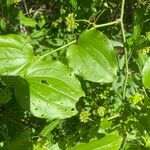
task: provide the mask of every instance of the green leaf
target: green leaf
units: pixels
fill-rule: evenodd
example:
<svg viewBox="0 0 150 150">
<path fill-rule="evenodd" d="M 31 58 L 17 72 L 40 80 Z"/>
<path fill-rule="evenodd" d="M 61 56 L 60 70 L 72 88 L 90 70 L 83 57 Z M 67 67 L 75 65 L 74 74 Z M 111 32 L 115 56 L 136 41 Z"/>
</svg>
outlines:
<svg viewBox="0 0 150 150">
<path fill-rule="evenodd" d="M 11 98 L 12 92 L 11 94 L 11 90 L 7 87 L 3 88 L 5 89 L 0 88 L 0 104 L 4 104 L 8 102 Z"/>
<path fill-rule="evenodd" d="M 53 144 L 50 148 L 50 150 L 61 150 L 58 145 L 58 142 L 57 144 Z"/>
<path fill-rule="evenodd" d="M 141 116 L 139 120 L 140 123 L 147 132 L 150 133 L 150 115 L 145 115 L 147 116 Z"/>
<path fill-rule="evenodd" d="M 123 48 L 124 47 L 123 43 L 122 43 L 118 41 L 111 40 L 111 43 L 113 47 L 122 47 Z"/>
<path fill-rule="evenodd" d="M 146 63 L 145 63 L 142 73 L 142 77 L 143 83 L 146 88 L 150 88 L 150 78 L 149 80 L 150 74 L 150 57 Z"/>
<path fill-rule="evenodd" d="M 16 98 L 18 103 L 22 108 L 23 109 L 26 111 L 30 111 L 30 87 L 29 83 L 24 79 L 19 77 L 18 78 L 14 84 L 14 94 Z"/>
<path fill-rule="evenodd" d="M 59 62 L 40 61 L 36 62 L 32 62 L 33 58 L 33 51 L 31 45 L 23 37 L 16 35 L 7 35 L 5 36 L 0 36 L 0 75 L 4 75 L 9 76 L 14 75 L 23 77 L 24 79 L 21 78 L 16 81 L 15 86 L 15 92 L 14 92 L 19 104 L 26 110 L 30 110 L 35 116 L 39 117 L 52 119 L 61 118 L 66 118 L 75 115 L 77 112 L 75 108 L 76 103 L 81 96 L 84 96 L 84 92 L 82 90 L 79 82 L 73 73 L 64 65 Z"/>
<path fill-rule="evenodd" d="M 28 82 L 30 86 L 30 107 L 31 111 L 35 116 L 43 118 L 55 119 L 56 118 L 61 118 L 61 119 L 69 117 L 75 115 L 77 112 L 75 108 L 75 105 L 79 98 L 84 95 L 79 82 L 73 73 L 64 65 L 57 61 L 51 61 L 53 62 L 47 61 L 38 61 L 36 62 L 31 64 L 31 66 L 27 69 L 25 78 Z"/>
<path fill-rule="evenodd" d="M 99 140 L 97 139 L 93 139 L 88 143 L 81 143 L 77 145 L 74 147 L 69 148 L 66 150 L 119 150 L 120 146 L 121 146 L 122 138 L 123 137 L 121 137 L 115 133 L 112 133 L 105 136 L 105 137 Z"/>
<path fill-rule="evenodd" d="M 44 16 L 41 16 L 38 22 L 38 26 L 41 28 L 46 24 L 46 20 L 45 20 Z"/>
<path fill-rule="evenodd" d="M 150 41 L 150 32 L 146 32 L 146 36 L 149 41 Z"/>
<path fill-rule="evenodd" d="M 4 31 L 8 30 L 7 29 L 7 25 L 4 19 L 0 19 L 0 28 Z"/>
<path fill-rule="evenodd" d="M 43 128 L 43 130 L 38 134 L 41 135 L 43 137 L 47 137 L 54 128 L 59 124 L 60 120 L 56 120 L 58 119 L 54 120 L 49 124 Z"/>
<path fill-rule="evenodd" d="M 139 8 L 135 10 L 134 17 L 134 21 L 133 34 L 133 38 L 134 40 L 138 40 L 139 37 L 141 33 L 144 21 L 144 9 L 141 9 Z"/>
<path fill-rule="evenodd" d="M 139 147 L 140 146 L 136 144 L 138 143 L 127 143 L 125 146 L 124 150 L 143 150 Z"/>
<path fill-rule="evenodd" d="M 77 0 L 70 0 L 70 4 L 75 8 L 73 9 L 77 9 Z"/>
<path fill-rule="evenodd" d="M 147 150 L 150 149 L 150 136 L 148 135 L 145 136 L 146 146 Z"/>
<path fill-rule="evenodd" d="M 29 141 L 30 136 L 30 132 L 27 130 L 23 129 L 18 126 L 15 125 L 15 127 L 13 124 L 14 128 L 13 127 L 14 131 L 10 131 L 12 129 L 10 128 L 9 128 L 9 132 L 13 132 L 15 134 L 11 135 L 11 137 L 9 139 L 7 144 L 5 145 L 6 149 L 7 150 L 32 150 L 32 145 L 31 141 Z"/>
<path fill-rule="evenodd" d="M 69 61 L 69 65 L 73 70 L 75 73 L 76 74 L 82 77 L 86 80 L 89 80 L 95 82 L 102 82 L 107 83 L 111 82 L 115 79 L 117 71 L 117 62 L 115 54 L 115 52 L 111 43 L 107 37 L 105 35 L 98 31 L 94 30 L 87 30 L 81 34 L 77 45 L 73 45 L 68 48 L 67 55 Z"/>
<path fill-rule="evenodd" d="M 35 27 L 37 23 L 36 22 L 34 19 L 26 17 L 21 10 L 20 12 L 19 10 L 19 17 L 20 23 L 26 26 L 33 27 Z"/>
<path fill-rule="evenodd" d="M 25 40 L 22 36 L 16 35 L 3 35 L 5 36 L 0 36 L 0 75 L 16 75 L 24 69 L 29 63 L 32 59 L 33 57 L 33 53 L 32 46 L 28 43 L 26 39 Z"/>
</svg>

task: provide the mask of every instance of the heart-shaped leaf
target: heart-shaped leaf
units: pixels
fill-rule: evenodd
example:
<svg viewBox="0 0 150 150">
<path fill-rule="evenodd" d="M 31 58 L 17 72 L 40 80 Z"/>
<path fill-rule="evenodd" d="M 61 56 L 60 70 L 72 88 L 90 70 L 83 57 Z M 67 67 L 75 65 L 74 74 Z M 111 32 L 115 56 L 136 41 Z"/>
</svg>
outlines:
<svg viewBox="0 0 150 150">
<path fill-rule="evenodd" d="M 39 117 L 52 119 L 57 118 L 66 118 L 76 114 L 77 112 L 75 108 L 75 105 L 79 98 L 84 95 L 84 93 L 81 88 L 80 83 L 72 72 L 64 65 L 59 62 L 39 61 L 33 62 L 33 56 L 34 58 L 32 47 L 22 36 L 14 35 L 7 35 L 3 36 L 0 36 L 0 75 L 11 76 L 19 76 L 23 78 L 18 78 L 14 84 L 15 90 L 15 95 L 20 105 L 22 105 L 25 110 L 30 110 L 35 116 Z"/>
<path fill-rule="evenodd" d="M 75 115 L 77 112 L 75 108 L 75 105 L 79 98 L 84 95 L 79 82 L 72 72 L 64 65 L 57 61 L 52 62 L 48 61 L 38 61 L 34 63 L 27 69 L 25 78 L 28 82 L 30 86 L 30 109 L 33 114 L 38 117 L 53 119 L 56 118 L 66 118 Z"/>
<path fill-rule="evenodd" d="M 73 45 L 68 48 L 67 55 L 69 61 L 69 65 L 73 70 L 75 73 L 76 74 L 82 77 L 86 80 L 89 80 L 95 82 L 102 82 L 106 83 L 111 82 L 113 81 L 116 75 L 117 71 L 117 62 L 115 54 L 115 52 L 111 43 L 107 37 L 105 35 L 98 31 L 94 30 L 90 30 L 86 31 L 81 34 L 77 45 Z"/>
</svg>

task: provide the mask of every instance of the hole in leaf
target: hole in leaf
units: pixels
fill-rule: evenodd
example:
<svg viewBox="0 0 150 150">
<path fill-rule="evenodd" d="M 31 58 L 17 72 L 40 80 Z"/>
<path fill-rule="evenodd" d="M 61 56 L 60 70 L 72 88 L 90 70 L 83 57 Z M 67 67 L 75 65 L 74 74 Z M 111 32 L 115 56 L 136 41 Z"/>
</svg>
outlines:
<svg viewBox="0 0 150 150">
<path fill-rule="evenodd" d="M 47 81 L 45 80 L 41 80 L 41 83 L 44 84 L 49 85 Z"/>
<path fill-rule="evenodd" d="M 41 80 L 42 85 L 43 84 L 45 84 L 49 85 L 47 81 L 45 80 Z"/>
<path fill-rule="evenodd" d="M 71 111 L 74 111 L 76 109 L 72 108 Z"/>
</svg>

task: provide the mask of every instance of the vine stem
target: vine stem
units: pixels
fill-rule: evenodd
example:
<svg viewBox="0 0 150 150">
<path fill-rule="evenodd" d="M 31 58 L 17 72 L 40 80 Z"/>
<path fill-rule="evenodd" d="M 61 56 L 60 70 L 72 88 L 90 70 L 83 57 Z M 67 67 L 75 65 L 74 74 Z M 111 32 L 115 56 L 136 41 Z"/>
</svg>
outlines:
<svg viewBox="0 0 150 150">
<path fill-rule="evenodd" d="M 75 40 L 71 42 L 56 49 L 44 55 L 43 55 L 38 59 L 37 60 L 37 61 L 41 60 L 46 57 L 52 54 L 53 53 L 58 51 L 69 46 L 70 45 L 74 44 L 76 41 L 77 40 Z"/>
<path fill-rule="evenodd" d="M 117 19 L 114 21 L 102 24 L 97 25 L 93 25 L 95 26 L 89 30 L 93 30 L 97 28 L 108 26 L 112 25 L 117 24 L 122 20 L 119 19 Z"/>
<path fill-rule="evenodd" d="M 125 58 L 125 76 L 123 88 L 123 93 L 122 98 L 125 99 L 126 95 L 126 90 L 128 79 L 128 74 L 129 70 L 128 65 L 128 55 L 126 47 L 126 41 L 125 32 L 123 19 L 125 18 L 123 18 L 124 14 L 125 0 L 122 0 L 121 11 L 120 21 L 122 33 L 124 46 L 124 52 L 125 56 L 124 54 Z"/>
<path fill-rule="evenodd" d="M 95 24 L 90 22 L 91 21 L 86 20 L 82 19 L 84 20 L 75 20 L 77 21 L 88 22 L 86 23 L 92 24 L 95 26 L 89 30 L 93 30 L 100 27 L 108 26 L 119 23 L 120 21 L 120 19 L 115 20 L 117 21 L 109 22 L 104 24 L 96 25 Z M 53 53 L 58 51 L 73 44 L 77 41 L 75 40 L 71 42 L 56 49 L 44 55 L 40 56 L 39 60 L 38 58 L 37 61 L 41 60 L 46 57 L 52 54 Z"/>
<path fill-rule="evenodd" d="M 26 2 L 27 1 L 23 0 L 24 8 L 28 17 L 29 17 L 29 14 Z"/>
<path fill-rule="evenodd" d="M 124 21 L 124 14 L 125 0 L 122 0 L 121 8 L 120 21 L 122 34 L 124 46 L 124 51 L 125 65 L 125 77 L 123 87 L 122 91 L 123 89 L 122 100 L 125 100 L 126 101 L 125 97 L 126 99 L 126 93 L 128 78 L 128 74 L 129 70 L 128 65 L 128 54 L 126 46 L 126 39 L 125 34 L 124 23 L 123 19 Z M 125 138 L 124 136 L 121 146 L 121 148 L 124 149 L 125 143 Z M 123 131 L 124 129 L 124 123 L 123 125 Z"/>
</svg>

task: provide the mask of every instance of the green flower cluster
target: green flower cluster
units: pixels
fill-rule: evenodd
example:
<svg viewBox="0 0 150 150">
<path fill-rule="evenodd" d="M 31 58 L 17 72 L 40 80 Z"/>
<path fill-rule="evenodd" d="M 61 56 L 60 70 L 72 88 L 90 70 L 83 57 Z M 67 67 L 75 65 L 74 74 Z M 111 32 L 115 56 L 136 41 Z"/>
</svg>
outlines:
<svg viewBox="0 0 150 150">
<path fill-rule="evenodd" d="M 149 53 L 150 53 L 150 47 L 145 47 L 145 48 L 138 50 L 138 54 L 141 55 L 145 55 Z"/>
<path fill-rule="evenodd" d="M 103 117 L 105 113 L 106 109 L 102 106 L 100 107 L 98 107 L 97 112 L 100 117 Z"/>
<path fill-rule="evenodd" d="M 137 93 L 134 95 L 129 97 L 129 99 L 133 102 L 131 103 L 136 104 L 140 102 L 144 99 L 144 96 L 142 94 L 138 93 Z"/>
<path fill-rule="evenodd" d="M 101 99 L 107 99 L 107 98 L 109 94 L 109 89 L 104 90 L 106 91 L 102 91 L 104 92 L 99 94 L 99 95 Z"/>
<path fill-rule="evenodd" d="M 67 17 L 66 16 L 66 21 L 65 22 L 67 27 L 67 31 L 71 32 L 75 30 L 76 29 L 78 29 L 76 28 L 80 25 L 79 24 L 75 22 L 75 17 L 77 16 L 73 13 L 69 13 Z"/>
<path fill-rule="evenodd" d="M 89 118 L 90 114 L 88 111 L 84 110 L 82 110 L 79 116 L 81 122 L 85 123 L 89 122 L 87 121 L 92 119 Z"/>
</svg>

